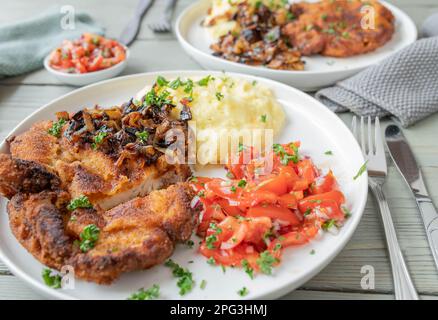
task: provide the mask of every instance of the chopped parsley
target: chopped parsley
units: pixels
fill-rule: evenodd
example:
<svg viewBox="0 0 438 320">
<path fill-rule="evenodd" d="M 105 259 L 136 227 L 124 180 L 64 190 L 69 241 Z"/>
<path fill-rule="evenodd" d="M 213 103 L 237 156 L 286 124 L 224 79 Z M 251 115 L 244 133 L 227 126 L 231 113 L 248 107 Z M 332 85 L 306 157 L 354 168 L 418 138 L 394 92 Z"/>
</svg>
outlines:
<svg viewBox="0 0 438 320">
<path fill-rule="evenodd" d="M 250 266 L 249 262 L 245 259 L 244 258 L 241 262 L 241 264 L 244 270 L 248 275 L 251 279 L 254 279 L 254 269 Z"/>
<path fill-rule="evenodd" d="M 165 266 L 166 266 L 172 269 L 172 273 L 174 277 L 178 278 L 177 285 L 180 289 L 179 293 L 180 295 L 184 295 L 192 290 L 192 289 L 194 285 L 194 281 L 192 277 L 192 273 L 187 269 L 183 268 L 173 261 L 174 260 L 169 259 L 169 260 L 165 262 Z"/>
<path fill-rule="evenodd" d="M 348 39 L 350 37 L 349 32 L 345 31 L 342 33 L 342 37 Z"/>
<path fill-rule="evenodd" d="M 260 119 L 262 121 L 260 122 L 266 123 L 267 119 L 267 115 L 265 114 L 263 115 L 262 115 Z"/>
<path fill-rule="evenodd" d="M 87 196 L 82 195 L 82 196 L 76 198 L 70 201 L 70 202 L 67 207 L 68 210 L 71 211 L 75 210 L 79 208 L 91 208 L 93 207 L 89 200 Z"/>
<path fill-rule="evenodd" d="M 200 288 L 203 290 L 206 288 L 207 282 L 206 280 L 202 280 L 200 284 Z"/>
<path fill-rule="evenodd" d="M 210 223 L 210 230 L 211 228 L 214 232 L 214 233 L 206 237 L 206 244 L 208 249 L 215 249 L 215 247 L 214 243 L 218 241 L 217 234 L 218 236 L 221 232 L 222 234 L 222 229 L 218 228 L 216 224 L 214 223 Z"/>
<path fill-rule="evenodd" d="M 192 80 L 190 79 L 189 78 L 185 84 L 184 92 L 191 95 L 193 92 L 193 88 L 194 84 Z"/>
<path fill-rule="evenodd" d="M 164 77 L 160 76 L 158 76 L 156 82 L 160 87 L 164 87 L 168 85 L 169 84 L 169 80 L 168 82 Z"/>
<path fill-rule="evenodd" d="M 216 265 L 216 262 L 214 258 L 212 257 L 210 257 L 207 261 L 208 264 L 212 265 Z"/>
<path fill-rule="evenodd" d="M 244 296 L 248 295 L 249 292 L 247 288 L 245 287 L 241 288 L 243 289 L 238 290 L 238 292 L 237 292 L 240 296 L 244 297 Z"/>
<path fill-rule="evenodd" d="M 241 151 L 245 150 L 245 146 L 241 143 L 239 143 L 238 148 L 238 152 L 243 152 Z"/>
<path fill-rule="evenodd" d="M 342 210 L 344 214 L 344 216 L 347 220 L 352 215 L 350 210 L 347 208 L 343 206 L 344 207 L 341 207 Z"/>
<path fill-rule="evenodd" d="M 44 281 L 45 284 L 49 287 L 55 289 L 60 289 L 61 287 L 62 281 L 62 277 L 58 274 L 52 274 L 52 270 L 48 269 L 49 268 L 44 268 L 42 272 L 42 277 Z"/>
<path fill-rule="evenodd" d="M 147 94 L 146 93 L 145 100 L 146 106 L 153 105 L 158 106 L 162 106 L 166 104 L 171 104 L 173 100 L 169 99 L 170 93 L 170 92 L 164 89 L 161 93 L 157 94 L 153 87 Z"/>
<path fill-rule="evenodd" d="M 195 243 L 191 240 L 188 240 L 186 243 L 186 244 L 189 248 L 193 248 L 194 244 Z"/>
<path fill-rule="evenodd" d="M 98 241 L 100 233 L 100 230 L 96 225 L 92 224 L 88 224 L 83 230 L 80 234 L 80 239 L 79 248 L 80 248 L 82 252 L 86 252 L 95 247 L 97 241 Z"/>
<path fill-rule="evenodd" d="M 129 300 L 149 300 L 156 299 L 159 297 L 160 289 L 159 285 L 155 284 L 150 288 L 144 291 L 144 288 L 139 289 L 137 292 L 132 294 L 128 299 Z"/>
<path fill-rule="evenodd" d="M 170 82 L 168 86 L 172 89 L 176 90 L 177 89 L 184 84 L 179 77 L 178 78 Z"/>
<path fill-rule="evenodd" d="M 53 136 L 58 137 L 60 136 L 61 130 L 64 125 L 66 122 L 66 120 L 62 118 L 55 122 L 53 122 L 52 126 L 48 131 L 49 134 Z"/>
<path fill-rule="evenodd" d="M 326 221 L 321 225 L 322 229 L 327 231 L 328 230 L 333 227 L 336 226 L 336 220 L 334 219 L 330 219 Z"/>
<path fill-rule="evenodd" d="M 216 92 L 216 97 L 218 101 L 221 101 L 224 97 L 224 95 L 222 93 L 218 92 Z"/>
<path fill-rule="evenodd" d="M 238 187 L 244 188 L 247 184 L 246 180 L 242 179 L 238 182 Z"/>
<path fill-rule="evenodd" d="M 310 252 L 311 255 L 314 255 L 315 254 L 315 250 L 313 248 Z"/>
<path fill-rule="evenodd" d="M 260 269 L 260 271 L 268 275 L 272 274 L 272 268 L 274 264 L 279 262 L 279 260 L 273 256 L 271 254 L 267 249 L 266 251 L 262 252 L 259 257 L 256 261 Z"/>
<path fill-rule="evenodd" d="M 201 86 L 207 86 L 210 80 L 215 80 L 213 79 L 215 78 L 210 75 L 209 75 L 204 78 L 198 81 L 198 85 Z"/>
<path fill-rule="evenodd" d="M 236 188 L 235 186 L 231 186 L 230 191 L 234 193 L 235 193 L 237 189 Z"/>
<path fill-rule="evenodd" d="M 310 214 L 311 214 L 311 209 L 309 208 L 307 209 L 306 210 L 303 215 L 304 217 Z"/>
<path fill-rule="evenodd" d="M 298 149 L 295 145 L 296 144 L 291 143 L 289 147 L 293 150 L 293 154 L 290 154 L 285 151 L 284 147 L 280 144 L 274 144 L 273 147 L 274 153 L 278 155 L 280 157 L 280 161 L 283 165 L 287 165 L 291 161 L 294 163 L 298 163 L 299 160 Z"/>
<path fill-rule="evenodd" d="M 252 86 L 256 86 L 257 85 L 257 81 L 255 80 L 252 81 Z"/>
<path fill-rule="evenodd" d="M 363 173 L 367 171 L 367 167 L 368 159 L 360 168 L 358 172 L 353 178 L 353 180 L 355 180 L 360 177 Z"/>
<path fill-rule="evenodd" d="M 143 143 L 146 143 L 149 137 L 149 133 L 148 131 L 144 131 L 140 132 L 138 130 L 135 134 L 138 139 Z"/>
<path fill-rule="evenodd" d="M 333 152 L 330 150 L 327 151 L 323 154 L 328 155 L 333 155 Z"/>
<path fill-rule="evenodd" d="M 91 146 L 93 149 L 97 149 L 98 146 L 102 143 L 104 138 L 108 135 L 108 132 L 103 131 L 99 131 L 93 138 L 93 142 L 94 141 Z"/>
</svg>

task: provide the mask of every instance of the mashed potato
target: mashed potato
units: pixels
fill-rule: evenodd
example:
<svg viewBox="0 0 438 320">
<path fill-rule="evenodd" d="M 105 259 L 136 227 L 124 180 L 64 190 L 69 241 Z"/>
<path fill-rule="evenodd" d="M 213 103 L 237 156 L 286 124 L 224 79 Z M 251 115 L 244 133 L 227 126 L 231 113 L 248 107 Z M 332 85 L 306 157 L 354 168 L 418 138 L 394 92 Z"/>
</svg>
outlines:
<svg viewBox="0 0 438 320">
<path fill-rule="evenodd" d="M 275 98 L 271 90 L 260 84 L 237 78 L 231 78 L 225 75 L 218 77 L 209 76 L 204 78 L 178 79 L 181 84 L 175 89 L 171 88 L 171 79 L 167 79 L 168 84 L 161 89 L 169 91 L 169 96 L 175 105 L 174 116 L 178 118 L 182 107 L 181 100 L 190 96 L 192 100 L 189 104 L 192 115 L 190 126 L 196 133 L 197 164 L 203 164 L 226 163 L 229 152 L 236 152 L 239 143 L 248 144 L 263 148 L 267 144 L 272 143 L 272 138 L 280 132 L 283 126 L 285 119 L 284 111 Z M 137 94 L 136 99 L 141 100 L 147 92 L 151 91 L 151 86 L 147 86 Z M 188 82 L 193 83 L 191 91 L 186 89 Z"/>
</svg>

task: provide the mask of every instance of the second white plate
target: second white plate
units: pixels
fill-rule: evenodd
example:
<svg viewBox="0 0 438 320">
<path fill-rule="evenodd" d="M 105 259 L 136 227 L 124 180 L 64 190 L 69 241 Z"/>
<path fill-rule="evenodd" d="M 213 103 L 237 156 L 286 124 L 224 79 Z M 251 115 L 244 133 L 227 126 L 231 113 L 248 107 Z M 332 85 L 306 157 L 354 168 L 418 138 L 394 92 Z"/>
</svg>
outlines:
<svg viewBox="0 0 438 320">
<path fill-rule="evenodd" d="M 268 78 L 279 81 L 305 91 L 312 91 L 332 85 L 359 72 L 369 66 L 376 64 L 397 51 L 414 42 L 417 38 L 417 32 L 416 27 L 411 18 L 398 8 L 383 1 L 380 1 L 392 11 L 396 19 L 396 31 L 391 41 L 375 51 L 365 54 L 347 58 L 338 58 L 324 57 L 319 55 L 303 58 L 306 62 L 304 71 L 275 70 L 264 67 L 252 66 L 225 60 L 225 59 L 213 56 L 210 46 L 214 41 L 207 29 L 201 26 L 201 22 L 205 17 L 211 2 L 210 0 L 202 0 L 185 9 L 178 18 L 176 23 L 175 30 L 178 40 L 185 51 L 199 63 L 204 69 L 221 70 L 244 73 Z"/>
</svg>

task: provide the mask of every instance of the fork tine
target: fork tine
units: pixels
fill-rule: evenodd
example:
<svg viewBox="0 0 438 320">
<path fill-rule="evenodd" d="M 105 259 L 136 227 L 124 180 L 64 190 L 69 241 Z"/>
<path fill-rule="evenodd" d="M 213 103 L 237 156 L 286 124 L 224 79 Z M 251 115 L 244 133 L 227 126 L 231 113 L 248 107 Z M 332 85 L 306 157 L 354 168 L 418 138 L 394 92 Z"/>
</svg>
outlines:
<svg viewBox="0 0 438 320">
<path fill-rule="evenodd" d="M 357 129 L 357 117 L 354 115 L 352 119 L 352 120 L 351 128 L 353 135 L 358 142 L 359 142 L 358 138 Z"/>
<path fill-rule="evenodd" d="M 366 151 L 365 136 L 365 132 L 364 119 L 362 116 L 360 119 L 360 142 L 363 154 L 365 155 L 367 153 Z"/>
<path fill-rule="evenodd" d="M 374 150 L 373 146 L 374 144 L 373 142 L 374 138 L 372 134 L 372 130 L 373 131 L 371 118 L 372 117 L 368 116 L 368 136 L 368 153 L 370 154 L 374 154 Z"/>
<path fill-rule="evenodd" d="M 376 117 L 375 122 L 375 145 L 376 155 L 384 155 L 384 151 L 383 140 L 381 133 L 380 122 L 378 117 Z"/>
</svg>

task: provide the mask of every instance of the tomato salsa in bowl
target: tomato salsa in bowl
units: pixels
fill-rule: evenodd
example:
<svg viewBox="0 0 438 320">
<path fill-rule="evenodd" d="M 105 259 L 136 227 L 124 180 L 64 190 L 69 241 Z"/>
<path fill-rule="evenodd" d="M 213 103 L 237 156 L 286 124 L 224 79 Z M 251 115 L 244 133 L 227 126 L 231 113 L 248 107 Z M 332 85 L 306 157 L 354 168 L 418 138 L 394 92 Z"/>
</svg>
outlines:
<svg viewBox="0 0 438 320">
<path fill-rule="evenodd" d="M 44 61 L 45 68 L 62 82 L 74 85 L 84 85 L 110 78 L 115 76 L 122 72 L 126 65 L 127 60 L 129 56 L 129 49 L 115 40 L 109 39 L 96 34 L 84 33 L 79 39 L 73 40 L 64 40 L 62 44 L 51 52 Z"/>
</svg>

